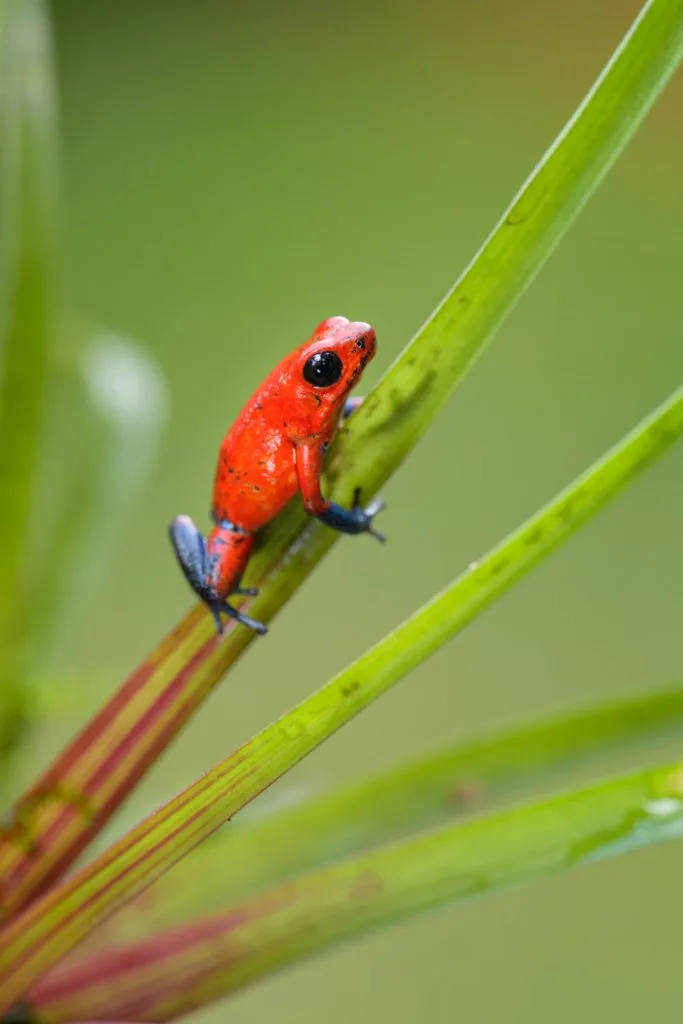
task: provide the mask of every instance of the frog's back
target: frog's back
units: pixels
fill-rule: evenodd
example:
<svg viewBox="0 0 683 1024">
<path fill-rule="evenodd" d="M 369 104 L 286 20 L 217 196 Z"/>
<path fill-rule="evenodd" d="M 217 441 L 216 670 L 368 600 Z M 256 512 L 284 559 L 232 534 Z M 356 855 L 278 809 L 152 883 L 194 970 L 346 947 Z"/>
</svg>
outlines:
<svg viewBox="0 0 683 1024">
<path fill-rule="evenodd" d="M 249 400 L 227 433 L 221 445 L 214 486 L 213 511 L 217 519 L 227 519 L 244 529 L 255 530 L 267 524 L 295 494 L 298 489 L 295 448 L 287 436 L 287 381 L 286 360 L 275 368 Z"/>
</svg>

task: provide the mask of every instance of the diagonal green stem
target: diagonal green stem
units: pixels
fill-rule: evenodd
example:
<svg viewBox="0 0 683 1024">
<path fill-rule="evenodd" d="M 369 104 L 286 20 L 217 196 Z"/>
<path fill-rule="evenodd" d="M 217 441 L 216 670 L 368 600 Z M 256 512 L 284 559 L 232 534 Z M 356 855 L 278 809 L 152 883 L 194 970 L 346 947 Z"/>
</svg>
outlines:
<svg viewBox="0 0 683 1024">
<path fill-rule="evenodd" d="M 341 863 L 237 903 L 226 912 L 150 938 L 121 950 L 106 951 L 61 969 L 36 987 L 30 998 L 31 1007 L 44 1024 L 66 1024 L 86 1016 L 109 1020 L 116 1016 L 144 1014 L 141 1019 L 160 1022 L 176 1019 L 327 947 L 427 909 L 491 893 L 516 884 L 683 835 L 683 762 L 652 771 L 626 776 L 523 807 L 462 823 Z"/>
<path fill-rule="evenodd" d="M 630 699 L 586 708 L 439 750 L 371 777 L 304 800 L 291 807 L 252 821 L 245 821 L 221 832 L 180 862 L 145 895 L 145 929 L 177 923 L 229 903 L 313 869 L 405 837 L 419 829 L 437 827 L 479 807 L 522 793 L 532 782 L 615 749 L 632 751 L 654 736 L 679 735 L 683 724 L 683 685 Z M 123 908 L 123 922 L 129 908 Z"/>
<path fill-rule="evenodd" d="M 353 417 L 332 463 L 332 477 L 349 464 L 373 490 L 382 484 L 396 467 L 398 454 L 406 455 L 433 420 L 435 414 L 505 316 L 527 288 L 630 139 L 681 60 L 683 52 L 683 0 L 649 0 L 587 96 L 510 205 L 479 252 L 409 346 L 390 368 L 380 385 Z M 384 442 L 377 447 L 368 442 L 379 434 Z"/>
<path fill-rule="evenodd" d="M 594 514 L 630 480 L 671 446 L 683 431 L 683 386 L 630 434 L 555 499 L 429 603 L 336 678 L 263 731 L 93 861 L 32 904 L 0 934 L 0 1008 L 10 1004 L 91 931 L 100 920 L 142 890 L 246 804 L 464 627 L 471 619 Z"/>
</svg>

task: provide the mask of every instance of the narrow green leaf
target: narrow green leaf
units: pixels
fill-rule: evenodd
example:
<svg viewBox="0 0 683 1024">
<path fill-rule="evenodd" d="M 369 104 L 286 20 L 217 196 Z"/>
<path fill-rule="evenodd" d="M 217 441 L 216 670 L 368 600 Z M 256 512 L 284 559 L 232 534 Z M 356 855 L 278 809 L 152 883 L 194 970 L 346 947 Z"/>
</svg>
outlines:
<svg viewBox="0 0 683 1024">
<path fill-rule="evenodd" d="M 683 53 L 683 0 L 649 0 L 586 97 L 452 289 L 351 420 L 332 456 L 330 477 L 334 482 L 350 465 L 369 491 L 377 490 L 431 424 L 437 412 L 507 314 L 537 274 L 626 145 L 679 64 Z M 344 473 L 344 493 L 349 492 L 350 478 Z"/>
<path fill-rule="evenodd" d="M 683 386 L 651 416 L 554 500 L 428 604 L 336 678 L 263 731 L 93 861 L 35 901 L 0 933 L 0 1010 L 14 1000 L 87 935 L 106 916 L 143 889 L 245 805 L 382 694 L 453 635 L 521 575 L 555 547 L 675 441 L 683 430 Z"/>
<path fill-rule="evenodd" d="M 344 862 L 237 903 L 225 912 L 141 941 L 65 964 L 29 993 L 30 1004 L 39 1019 L 54 1024 L 64 1024 L 86 1016 L 104 1018 L 144 1015 L 144 1020 L 161 1022 L 177 1019 L 282 968 L 340 942 L 424 910 L 488 894 L 507 887 L 683 835 L 683 762 L 652 771 L 626 776 L 526 806 L 462 823 Z"/>
<path fill-rule="evenodd" d="M 144 895 L 144 907 L 136 912 L 136 921 L 147 929 L 183 921 L 335 861 L 405 837 L 419 829 L 432 828 L 502 799 L 520 795 L 531 783 L 595 757 L 603 758 L 616 749 L 630 752 L 658 735 L 679 735 L 683 721 L 683 686 L 625 700 L 591 707 L 445 748 L 377 775 L 297 802 L 293 806 L 241 822 L 221 831 L 179 863 Z M 120 913 L 124 922 L 128 911 L 130 905 Z"/>
<path fill-rule="evenodd" d="M 88 600 L 92 598 L 121 526 L 149 479 L 168 411 L 168 392 L 165 378 L 158 364 L 139 344 L 113 331 L 78 330 L 72 322 L 70 332 L 80 344 L 66 367 L 82 406 L 89 436 L 79 447 L 77 469 L 70 482 L 62 512 L 49 537 L 50 550 L 41 561 L 41 617 L 34 619 L 31 641 L 33 651 L 46 652 L 58 634 L 61 639 L 72 624 L 80 620 Z"/>
<path fill-rule="evenodd" d="M 0 60 L 0 220 L 2 224 L 0 335 L 0 479 L 3 485 L 0 506 L 0 623 L 5 623 L 21 589 L 22 546 L 26 536 L 40 448 L 49 337 L 53 325 L 55 280 L 54 249 L 54 93 L 49 23 L 43 0 L 11 0 L 5 13 Z"/>
<path fill-rule="evenodd" d="M 53 324 L 55 293 L 54 87 L 49 19 L 43 0 L 9 0 L 1 14 L 0 50 L 0 554 L 0 759 L 7 759 L 16 746 L 29 716 L 29 694 L 23 682 L 22 637 L 26 622 L 25 556 L 40 453 L 49 344 Z"/>
</svg>

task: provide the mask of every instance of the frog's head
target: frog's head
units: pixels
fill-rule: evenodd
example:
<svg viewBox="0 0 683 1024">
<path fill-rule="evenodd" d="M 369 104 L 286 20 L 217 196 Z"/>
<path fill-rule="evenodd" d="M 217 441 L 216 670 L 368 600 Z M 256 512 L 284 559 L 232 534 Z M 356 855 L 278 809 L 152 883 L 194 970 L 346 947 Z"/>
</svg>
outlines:
<svg viewBox="0 0 683 1024">
<path fill-rule="evenodd" d="M 376 350 L 376 335 L 374 329 L 366 322 L 352 322 L 343 317 L 332 317 L 323 321 L 316 329 L 311 338 L 300 350 L 297 362 L 303 385 L 310 394 L 317 396 L 320 400 L 319 404 L 331 410 L 338 410 L 346 397 L 355 386 L 368 362 L 374 357 Z"/>
</svg>

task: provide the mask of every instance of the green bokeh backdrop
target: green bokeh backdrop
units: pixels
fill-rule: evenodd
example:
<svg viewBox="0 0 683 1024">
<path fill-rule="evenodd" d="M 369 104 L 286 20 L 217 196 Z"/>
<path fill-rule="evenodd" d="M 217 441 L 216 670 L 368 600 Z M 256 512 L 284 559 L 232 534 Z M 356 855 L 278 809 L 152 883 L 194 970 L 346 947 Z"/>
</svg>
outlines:
<svg viewBox="0 0 683 1024">
<path fill-rule="evenodd" d="M 131 335 L 158 358 L 168 376 L 173 408 L 160 459 L 90 615 L 60 655 L 60 668 L 108 677 L 86 695 L 92 708 L 189 606 L 190 598 L 169 550 L 165 524 L 181 511 L 205 525 L 217 444 L 246 397 L 281 354 L 304 338 L 322 317 L 338 313 L 374 322 L 380 345 L 368 384 L 387 366 L 445 291 L 586 90 L 638 9 L 637 1 L 541 0 L 291 2 L 59 2 L 55 14 L 62 115 L 64 210 L 64 283 L 70 304 Z M 680 290 L 683 249 L 683 93 L 680 75 L 436 426 L 385 490 L 387 547 L 345 539 L 164 758 L 123 814 L 135 817 L 176 790 L 357 655 L 562 486 L 680 383 L 683 372 Z M 672 844 L 399 926 L 289 971 L 213 1012 L 214 1020 L 299 1022 L 500 1020 L 513 1023 L 680 1020 L 680 845 Z M 262 798 L 266 806 L 473 732 L 596 699 L 639 691 L 682 676 L 683 452 L 675 451 L 468 631 Z M 34 772 L 82 722 L 82 705 L 40 736 L 25 769 Z M 661 745 L 647 753 L 657 759 L 674 751 Z"/>
</svg>

